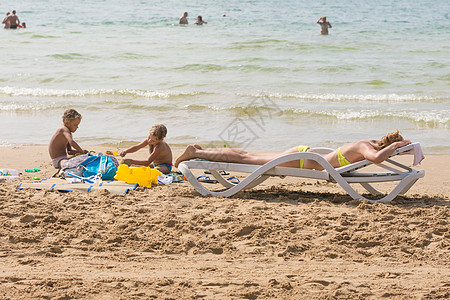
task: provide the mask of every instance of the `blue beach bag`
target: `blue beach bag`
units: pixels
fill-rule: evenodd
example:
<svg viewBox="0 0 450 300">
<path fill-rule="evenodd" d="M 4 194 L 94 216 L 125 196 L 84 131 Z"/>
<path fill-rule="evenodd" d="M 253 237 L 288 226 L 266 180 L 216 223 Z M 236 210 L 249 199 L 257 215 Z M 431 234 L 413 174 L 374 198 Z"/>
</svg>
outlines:
<svg viewBox="0 0 450 300">
<path fill-rule="evenodd" d="M 112 180 L 116 174 L 117 168 L 119 164 L 116 158 L 106 155 L 98 154 L 100 155 L 96 155 L 90 156 L 84 161 L 80 164 L 83 169 L 82 174 L 83 172 L 83 177 L 87 178 L 93 176 L 97 175 L 97 174 L 101 176 L 102 180 Z"/>
</svg>

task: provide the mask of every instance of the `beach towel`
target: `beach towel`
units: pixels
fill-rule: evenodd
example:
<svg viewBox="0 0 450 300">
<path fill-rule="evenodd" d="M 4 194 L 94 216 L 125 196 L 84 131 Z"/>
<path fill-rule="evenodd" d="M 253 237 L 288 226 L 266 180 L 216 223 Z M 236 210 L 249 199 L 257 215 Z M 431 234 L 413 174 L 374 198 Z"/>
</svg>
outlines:
<svg viewBox="0 0 450 300">
<path fill-rule="evenodd" d="M 64 178 L 68 178 L 72 177 L 72 174 L 81 177 L 89 177 L 97 175 L 101 175 L 102 180 L 109 180 L 113 179 L 117 172 L 117 168 L 119 164 L 117 160 L 114 156 L 106 155 L 101 154 L 103 153 L 89 153 L 87 154 L 79 155 L 69 160 L 64 164 L 64 168 L 59 173 L 60 177 Z"/>
<path fill-rule="evenodd" d="M 51 177 L 37 182 L 21 182 L 17 189 L 25 189 L 48 190 L 54 190 L 62 192 L 71 192 L 75 191 L 84 192 L 90 192 L 98 190 L 107 190 L 113 194 L 125 194 L 139 186 L 136 184 L 129 184 L 125 182 L 121 181 L 104 181 L 96 183 L 85 183 L 87 182 L 79 183 L 71 183 L 64 179 Z"/>
</svg>

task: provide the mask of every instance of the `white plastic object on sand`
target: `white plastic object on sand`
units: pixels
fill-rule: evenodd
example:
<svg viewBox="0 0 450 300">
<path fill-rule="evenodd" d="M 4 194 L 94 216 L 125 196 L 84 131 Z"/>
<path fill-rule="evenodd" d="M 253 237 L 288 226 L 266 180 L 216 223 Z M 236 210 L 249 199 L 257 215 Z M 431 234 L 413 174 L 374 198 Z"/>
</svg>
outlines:
<svg viewBox="0 0 450 300">
<path fill-rule="evenodd" d="M 19 171 L 15 169 L 0 169 L 0 179 L 18 179 L 19 177 Z"/>
<path fill-rule="evenodd" d="M 158 183 L 168 185 L 166 184 L 171 184 L 173 179 L 173 177 L 164 175 L 163 174 L 158 176 Z"/>
<path fill-rule="evenodd" d="M 15 169 L 0 169 L 0 176 L 19 176 L 19 171 Z"/>
</svg>

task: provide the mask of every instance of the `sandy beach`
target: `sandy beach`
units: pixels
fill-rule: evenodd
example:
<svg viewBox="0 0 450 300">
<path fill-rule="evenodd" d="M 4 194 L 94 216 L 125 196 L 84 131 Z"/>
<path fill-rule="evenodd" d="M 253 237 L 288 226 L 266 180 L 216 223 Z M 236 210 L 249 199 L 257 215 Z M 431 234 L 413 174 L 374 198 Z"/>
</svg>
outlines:
<svg viewBox="0 0 450 300">
<path fill-rule="evenodd" d="M 437 299 L 450 297 L 450 234 L 449 229 L 450 185 L 449 156 L 427 156 L 420 167 L 426 171 L 426 176 L 418 181 L 408 193 L 387 204 L 351 200 L 338 185 L 311 180 L 272 179 L 255 189 L 239 193 L 231 198 L 202 197 L 186 182 L 149 188 L 140 188 L 125 195 L 115 195 L 105 191 L 67 193 L 17 188 L 20 182 L 31 182 L 33 176 L 50 177 L 55 171 L 50 165 L 46 146 L 40 145 L 2 147 L 1 168 L 18 168 L 23 174 L 20 179 L 0 182 L 0 258 L 0 292 L 3 299 L 198 299 L 355 299 Z M 25 173 L 24 168 L 41 168 L 39 173 Z M 100 152 L 109 150 L 103 146 L 88 147 Z M 134 157 L 146 156 L 148 152 L 140 151 Z M 401 157 L 405 162 L 412 161 L 412 157 Z M 183 150 L 175 148 L 175 157 Z"/>
<path fill-rule="evenodd" d="M 0 30 L 3 45 L 0 49 L 0 169 L 16 169 L 22 174 L 16 179 L 0 179 L 0 299 L 378 299 L 450 299 L 450 118 L 448 2 L 428 0 L 410 1 L 302 1 L 294 0 L 160 1 L 66 1 L 4 0 L 1 6 L 3 15 L 14 10 L 26 28 Z M 67 109 L 75 109 L 83 118 L 72 138 L 84 149 L 100 152 L 124 150 L 144 140 L 154 124 L 164 124 L 167 129 L 166 142 L 173 148 L 173 162 L 192 142 L 205 147 L 238 148 L 252 152 L 281 151 L 299 145 L 336 149 L 352 141 L 381 138 L 397 129 L 405 139 L 420 143 L 426 158 L 419 167 L 426 172 L 407 192 L 387 204 L 353 199 L 336 183 L 309 179 L 272 177 L 255 188 L 237 193 L 231 197 L 203 197 L 186 181 L 147 188 L 116 181 L 72 184 L 61 178 L 54 178 L 47 146 Z M 375 187 L 389 194 L 398 182 L 386 182 Z M 412 155 L 399 156 L 393 159 L 411 167 Z M 321 34 L 323 24 L 316 23 L 324 15 L 329 23 L 328 34 Z M 148 159 L 147 148 L 125 158 Z M 208 23 L 200 26 L 193 23 L 199 15 Z M 187 12 L 188 25 L 177 22 Z M 230 177 L 245 178 L 243 173 L 231 172 Z M 220 184 L 206 184 L 211 189 L 220 190 Z M 194 170 L 195 176 L 205 175 L 203 170 Z M 365 193 L 361 186 L 353 185 L 358 192 Z"/>
</svg>

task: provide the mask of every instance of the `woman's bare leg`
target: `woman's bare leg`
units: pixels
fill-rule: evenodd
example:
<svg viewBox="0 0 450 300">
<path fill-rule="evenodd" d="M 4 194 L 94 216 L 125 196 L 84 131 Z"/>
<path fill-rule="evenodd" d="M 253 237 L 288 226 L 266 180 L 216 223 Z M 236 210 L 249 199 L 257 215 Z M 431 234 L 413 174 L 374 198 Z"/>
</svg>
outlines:
<svg viewBox="0 0 450 300">
<path fill-rule="evenodd" d="M 241 150 L 236 149 L 224 148 L 225 149 L 217 148 L 208 148 L 204 149 L 197 145 L 189 145 L 181 155 L 177 159 L 175 163 L 176 168 L 180 162 L 191 159 L 196 158 L 203 159 L 211 161 L 226 162 L 235 163 L 260 164 L 264 164 L 260 162 L 262 158 L 258 155 L 257 157 L 246 152 Z"/>
<path fill-rule="evenodd" d="M 219 148 L 208 148 L 204 149 L 197 145 L 189 145 L 176 161 L 174 166 L 178 167 L 179 163 L 183 161 L 195 158 L 205 159 L 211 161 L 235 163 L 262 165 L 282 155 L 297 152 L 295 147 L 281 153 L 250 153 L 242 150 L 226 148 L 223 149 Z M 291 167 L 299 167 L 299 161 L 292 161 L 283 164 L 280 166 Z"/>
</svg>

